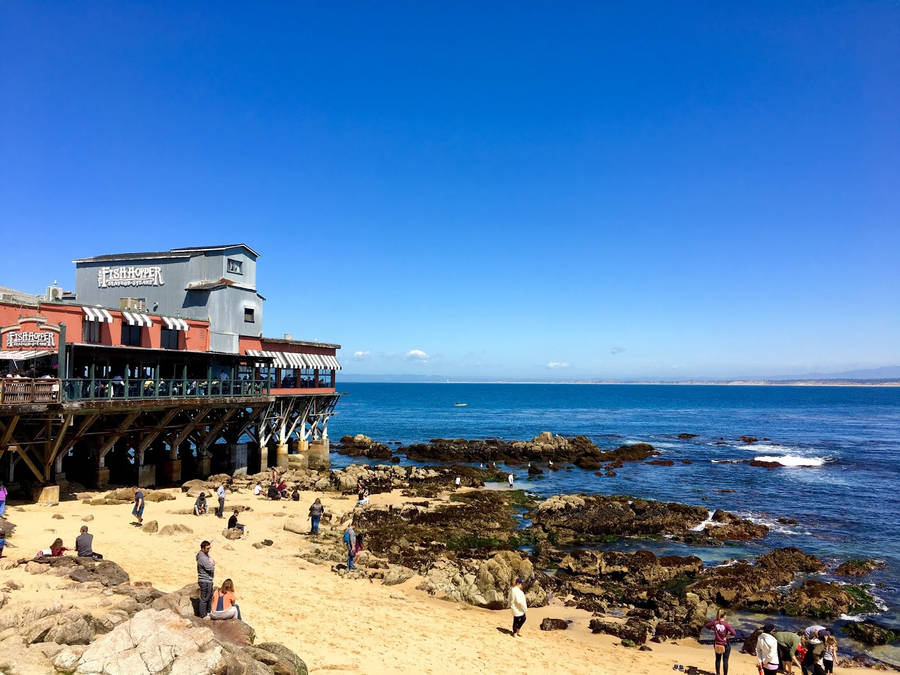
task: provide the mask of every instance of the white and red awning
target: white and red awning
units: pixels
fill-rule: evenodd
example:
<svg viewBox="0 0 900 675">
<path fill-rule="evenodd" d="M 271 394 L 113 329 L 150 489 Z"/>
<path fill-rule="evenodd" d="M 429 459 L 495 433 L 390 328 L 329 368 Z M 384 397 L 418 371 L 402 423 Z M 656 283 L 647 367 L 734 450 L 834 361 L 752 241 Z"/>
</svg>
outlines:
<svg viewBox="0 0 900 675">
<path fill-rule="evenodd" d="M 188 331 L 189 327 L 184 319 L 168 317 L 163 316 L 161 318 L 166 328 L 170 330 L 183 331 Z"/>
<path fill-rule="evenodd" d="M 124 318 L 128 325 L 146 327 L 151 327 L 153 323 L 150 316 L 137 312 L 122 311 L 123 318 Z"/>
<path fill-rule="evenodd" d="M 341 366 L 335 356 L 294 352 L 283 352 L 260 350 L 247 350 L 248 356 L 260 356 L 273 358 L 273 366 L 284 369 L 287 368 L 300 368 L 326 370 L 340 370 Z"/>
<path fill-rule="evenodd" d="M 97 307 L 82 306 L 83 311 L 87 320 L 92 321 L 112 323 L 113 322 L 113 318 L 109 311 L 103 308 Z"/>
</svg>

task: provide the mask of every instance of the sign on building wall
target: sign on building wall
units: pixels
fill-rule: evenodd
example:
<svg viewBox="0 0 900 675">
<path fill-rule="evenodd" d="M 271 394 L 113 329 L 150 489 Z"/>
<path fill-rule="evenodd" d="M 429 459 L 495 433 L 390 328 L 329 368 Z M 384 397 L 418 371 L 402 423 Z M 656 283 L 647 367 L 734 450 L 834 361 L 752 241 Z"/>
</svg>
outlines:
<svg viewBox="0 0 900 675">
<path fill-rule="evenodd" d="M 6 333 L 6 348 L 39 347 L 56 347 L 56 334 L 52 332 L 26 331 L 11 331 Z"/>
<path fill-rule="evenodd" d="M 101 267 L 98 271 L 98 288 L 145 286 L 160 286 L 164 285 L 161 266 L 123 266 L 121 267 Z"/>
</svg>

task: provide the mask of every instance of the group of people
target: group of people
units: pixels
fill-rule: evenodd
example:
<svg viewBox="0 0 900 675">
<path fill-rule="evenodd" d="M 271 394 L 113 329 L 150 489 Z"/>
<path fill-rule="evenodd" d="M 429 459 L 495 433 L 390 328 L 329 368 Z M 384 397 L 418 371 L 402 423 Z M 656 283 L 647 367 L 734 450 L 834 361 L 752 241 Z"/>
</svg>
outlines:
<svg viewBox="0 0 900 675">
<path fill-rule="evenodd" d="M 777 672 L 793 675 L 793 669 L 795 665 L 800 668 L 802 675 L 824 675 L 833 672 L 835 662 L 837 658 L 837 642 L 832 632 L 824 626 L 816 625 L 806 628 L 803 633 L 777 630 L 774 624 L 768 623 L 763 626 L 756 645 L 757 664 L 760 675 L 764 675 Z M 706 623 L 705 628 L 713 631 L 716 675 L 728 675 L 728 663 L 731 647 L 729 639 L 736 636 L 736 632 L 726 620 L 726 611 L 720 609 L 717 613 L 716 619 Z"/>
<path fill-rule="evenodd" d="M 241 612 L 236 600 L 236 595 L 233 580 L 226 578 L 219 588 L 214 589 L 215 561 L 210 555 L 211 543 L 205 539 L 200 546 L 200 550 L 196 556 L 199 592 L 198 609 L 198 615 L 203 619 L 207 618 L 215 620 L 237 619 L 242 620 Z"/>
<path fill-rule="evenodd" d="M 90 534 L 88 526 L 82 524 L 79 535 L 75 538 L 75 545 L 74 549 L 65 547 L 62 538 L 56 538 L 49 548 L 39 550 L 35 556 L 36 558 L 45 557 L 59 557 L 69 551 L 74 550 L 77 557 L 86 558 L 90 558 L 94 560 L 101 560 L 104 556 L 93 551 L 93 534 Z M 2 553 L 2 546 L 0 546 L 0 553 Z"/>
</svg>

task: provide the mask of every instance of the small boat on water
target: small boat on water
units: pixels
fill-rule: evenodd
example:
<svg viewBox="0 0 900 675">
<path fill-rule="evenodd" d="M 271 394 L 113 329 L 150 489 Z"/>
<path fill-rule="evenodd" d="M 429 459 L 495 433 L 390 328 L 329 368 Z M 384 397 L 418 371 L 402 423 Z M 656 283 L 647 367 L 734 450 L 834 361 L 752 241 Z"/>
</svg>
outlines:
<svg viewBox="0 0 900 675">
<path fill-rule="evenodd" d="M 464 407 L 468 406 L 468 403 L 462 402 L 456 402 L 455 401 L 454 406 L 459 407 Z"/>
</svg>

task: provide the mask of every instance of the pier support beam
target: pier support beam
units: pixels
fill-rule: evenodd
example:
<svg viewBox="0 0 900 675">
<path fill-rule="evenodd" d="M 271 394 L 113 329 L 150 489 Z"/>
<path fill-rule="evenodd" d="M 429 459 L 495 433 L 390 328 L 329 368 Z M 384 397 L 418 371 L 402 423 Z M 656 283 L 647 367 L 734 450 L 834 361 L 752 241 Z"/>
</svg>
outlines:
<svg viewBox="0 0 900 675">
<path fill-rule="evenodd" d="M 104 488 L 109 485 L 110 475 L 110 471 L 108 467 L 101 466 L 94 470 L 94 479 L 93 483 L 95 488 Z"/>
<path fill-rule="evenodd" d="M 287 443 L 279 443 L 276 447 L 276 466 L 280 468 L 288 468 L 288 453 L 289 447 Z"/>
<path fill-rule="evenodd" d="M 311 470 L 325 471 L 330 469 L 330 443 L 326 438 L 309 442 L 308 465 Z"/>
<path fill-rule="evenodd" d="M 162 465 L 162 477 L 164 483 L 177 483 L 181 481 L 182 475 L 182 461 L 178 459 L 174 459 L 170 458 L 164 461 Z"/>
<path fill-rule="evenodd" d="M 153 464 L 149 464 L 145 465 L 141 465 L 137 467 L 137 485 L 140 487 L 148 487 L 154 485 L 156 481 L 156 466 Z"/>
<path fill-rule="evenodd" d="M 211 475 L 211 465 L 212 459 L 210 455 L 206 454 L 200 454 L 196 459 L 195 465 L 197 477 L 205 479 Z"/>
</svg>

